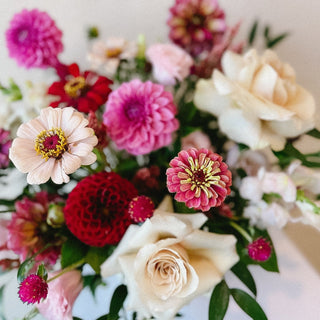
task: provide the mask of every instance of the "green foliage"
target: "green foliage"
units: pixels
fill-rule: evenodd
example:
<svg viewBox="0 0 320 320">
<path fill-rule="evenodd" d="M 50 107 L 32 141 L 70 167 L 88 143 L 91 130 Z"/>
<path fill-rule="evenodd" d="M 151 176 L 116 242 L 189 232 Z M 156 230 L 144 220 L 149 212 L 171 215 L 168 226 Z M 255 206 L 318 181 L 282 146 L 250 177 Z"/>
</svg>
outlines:
<svg viewBox="0 0 320 320">
<path fill-rule="evenodd" d="M 106 285 L 102 278 L 100 274 L 96 274 L 92 275 L 86 275 L 82 276 L 83 282 L 83 286 L 89 288 L 93 296 L 95 296 L 96 289 L 100 286 L 104 286 Z"/>
<path fill-rule="evenodd" d="M 100 272 L 100 267 L 103 262 L 110 256 L 114 249 L 114 247 L 112 246 L 106 246 L 101 248 L 97 247 L 90 247 L 85 257 L 85 261 L 92 267 L 95 272 L 99 274 Z"/>
<path fill-rule="evenodd" d="M 251 274 L 246 265 L 246 264 L 241 261 L 240 260 L 237 264 L 232 267 L 231 271 L 242 281 L 255 296 L 257 295 L 257 291 L 256 286 L 254 279 Z"/>
<path fill-rule="evenodd" d="M 225 281 L 223 280 L 217 285 L 216 285 L 213 291 L 210 299 L 209 310 L 209 320 L 223 320 L 227 310 L 229 302 L 229 296 L 230 294 L 229 289 Z"/>
<path fill-rule="evenodd" d="M 48 277 L 48 275 L 47 271 L 44 266 L 44 264 L 40 264 L 38 267 L 37 271 L 37 275 L 41 277 L 46 281 Z"/>
<path fill-rule="evenodd" d="M 19 283 L 23 281 L 28 275 L 28 274 L 33 267 L 34 267 L 35 263 L 35 261 L 33 257 L 26 259 L 25 261 L 20 264 L 17 274 L 17 279 Z"/>
</svg>

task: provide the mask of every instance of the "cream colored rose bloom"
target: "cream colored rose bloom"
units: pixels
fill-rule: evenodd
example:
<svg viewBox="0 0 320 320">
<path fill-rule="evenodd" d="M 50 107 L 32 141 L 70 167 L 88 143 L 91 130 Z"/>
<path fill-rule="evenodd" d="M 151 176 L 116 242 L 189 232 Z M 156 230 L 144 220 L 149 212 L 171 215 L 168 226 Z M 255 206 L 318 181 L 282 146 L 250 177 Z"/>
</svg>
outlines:
<svg viewBox="0 0 320 320">
<path fill-rule="evenodd" d="M 145 221 L 141 226 L 131 225 L 113 254 L 101 265 L 101 276 L 106 277 L 119 272 L 123 273 L 128 290 L 127 307 L 138 312 L 138 319 L 154 317 L 163 320 L 172 319 L 182 306 L 188 303 L 196 296 L 206 293 L 220 282 L 225 272 L 229 270 L 239 259 L 235 249 L 236 239 L 233 235 L 223 235 L 206 232 L 199 229 L 207 219 L 203 213 L 193 214 L 176 214 L 172 213 L 171 199 L 167 197 L 155 212 L 153 217 Z"/>
<path fill-rule="evenodd" d="M 273 150 L 281 150 L 284 146 L 287 138 L 295 137 L 315 127 L 315 103 L 311 94 L 296 83 L 294 70 L 290 65 L 281 62 L 275 53 L 267 49 L 260 58 L 254 48 L 242 56 L 227 50 L 222 59 L 222 65 L 223 73 L 217 70 L 213 72 L 212 79 L 206 80 L 202 79 L 197 83 L 195 95 L 195 103 L 197 107 L 218 117 L 220 129 L 230 138 L 237 142 L 246 144 L 252 149 L 260 149 L 270 145 Z"/>
</svg>

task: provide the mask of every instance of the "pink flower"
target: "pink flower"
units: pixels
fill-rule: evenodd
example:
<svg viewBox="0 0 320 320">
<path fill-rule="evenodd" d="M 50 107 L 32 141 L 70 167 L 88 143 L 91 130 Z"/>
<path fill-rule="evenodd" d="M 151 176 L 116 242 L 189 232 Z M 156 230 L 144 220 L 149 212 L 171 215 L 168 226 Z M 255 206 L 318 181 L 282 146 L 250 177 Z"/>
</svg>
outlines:
<svg viewBox="0 0 320 320">
<path fill-rule="evenodd" d="M 142 222 L 149 218 L 153 215 L 154 209 L 155 209 L 154 204 L 150 198 L 143 195 L 142 196 L 138 196 L 132 199 L 130 203 L 129 202 L 129 207 L 128 212 L 132 220 L 137 223 Z"/>
<path fill-rule="evenodd" d="M 259 237 L 247 246 L 248 252 L 249 257 L 254 260 L 257 261 L 262 262 L 266 261 L 270 258 L 272 249 L 270 243 L 265 239 L 261 237 Z"/>
<path fill-rule="evenodd" d="M 48 293 L 48 285 L 46 281 L 41 277 L 35 274 L 30 274 L 29 276 L 22 281 L 19 287 L 19 291 L 18 293 L 20 298 L 23 302 L 27 302 L 29 304 L 39 303 L 41 300 L 46 298 Z"/>
<path fill-rule="evenodd" d="M 174 104 L 172 94 L 165 91 L 163 86 L 149 81 L 144 83 L 137 79 L 124 83 L 116 90 L 110 94 L 106 106 L 106 110 L 103 116 L 103 120 L 107 128 L 110 137 L 115 143 L 119 149 L 124 149 L 131 154 L 136 155 L 140 155 L 149 153 L 155 150 L 168 145 L 172 142 L 172 133 L 178 129 L 179 123 L 175 116 L 177 109 Z"/>
<path fill-rule="evenodd" d="M 170 8 L 171 15 L 167 22 L 170 28 L 170 32 L 169 36 L 172 41 L 186 50 L 195 57 L 202 52 L 211 50 L 213 46 L 221 41 L 221 38 L 226 30 L 225 15 L 223 11 L 218 5 L 217 0 L 176 0 L 174 6 Z"/>
<path fill-rule="evenodd" d="M 19 65 L 28 68 L 32 67 L 45 68 L 52 66 L 56 66 L 58 62 L 57 56 L 63 49 L 63 45 L 61 41 L 62 36 L 62 32 L 56 27 L 55 23 L 47 13 L 36 10 L 38 9 L 29 10 L 25 9 L 14 15 L 13 19 L 10 22 L 10 26 L 6 33 L 6 39 L 10 57 L 15 59 Z"/>
<path fill-rule="evenodd" d="M 60 184 L 64 182 L 69 182 L 68 174 L 75 172 L 82 165 L 90 165 L 97 159 L 92 150 L 98 141 L 92 129 L 87 127 L 88 121 L 82 114 L 71 107 L 62 108 L 54 108 L 49 107 L 41 110 L 40 116 L 20 126 L 17 132 L 18 137 L 14 139 L 9 155 L 10 158 L 19 171 L 24 173 L 28 173 L 26 181 L 30 184 L 41 184 L 46 182 L 51 178 L 54 183 Z"/>
<path fill-rule="evenodd" d="M 193 148 L 179 152 L 178 156 L 171 160 L 169 164 L 171 168 L 168 168 L 166 172 L 167 176 L 167 185 L 169 192 L 176 193 L 175 198 L 178 202 L 183 202 L 190 208 L 194 208 L 197 210 L 207 211 L 212 207 L 220 206 L 228 194 L 230 194 L 230 188 L 232 180 L 230 172 L 227 165 L 222 161 L 222 157 L 215 153 L 207 149 L 199 149 Z"/>
<path fill-rule="evenodd" d="M 203 148 L 212 150 L 213 148 L 209 137 L 201 131 L 200 130 L 196 130 L 181 139 L 181 149 L 186 150 L 192 148 L 200 149 Z"/>
<path fill-rule="evenodd" d="M 72 320 L 72 308 L 75 301 L 81 291 L 83 287 L 81 275 L 81 272 L 77 270 L 73 270 L 63 274 L 56 279 L 53 280 L 48 283 L 49 289 L 47 299 L 40 303 L 37 307 L 40 313 L 48 320 Z M 56 272 L 49 275 L 49 279 L 57 274 Z"/>
<path fill-rule="evenodd" d="M 193 64 L 193 59 L 187 52 L 183 50 L 179 47 L 173 44 L 162 44 L 158 43 L 150 46 L 146 53 L 146 57 L 147 56 L 151 62 L 152 66 L 153 75 L 156 81 L 164 85 L 174 85 L 177 81 L 181 81 L 187 77 L 190 73 L 190 69 Z"/>
<path fill-rule="evenodd" d="M 21 261 L 25 260 L 26 258 L 42 249 L 46 244 L 51 243 L 53 245 L 35 257 L 37 261 L 42 261 L 47 264 L 54 264 L 59 256 L 61 244 L 61 238 L 55 232 L 55 230 L 46 223 L 47 216 L 48 214 L 49 204 L 55 201 L 60 201 L 61 199 L 57 197 L 51 197 L 44 191 L 36 194 L 34 198 L 30 199 L 26 197 L 15 203 L 16 211 L 12 214 L 12 218 L 7 227 L 8 229 L 8 248 L 20 256 Z"/>
<path fill-rule="evenodd" d="M 9 163 L 9 149 L 11 145 L 12 142 L 10 138 L 10 132 L 1 128 L 0 129 L 0 169 L 4 169 L 8 167 Z"/>
</svg>

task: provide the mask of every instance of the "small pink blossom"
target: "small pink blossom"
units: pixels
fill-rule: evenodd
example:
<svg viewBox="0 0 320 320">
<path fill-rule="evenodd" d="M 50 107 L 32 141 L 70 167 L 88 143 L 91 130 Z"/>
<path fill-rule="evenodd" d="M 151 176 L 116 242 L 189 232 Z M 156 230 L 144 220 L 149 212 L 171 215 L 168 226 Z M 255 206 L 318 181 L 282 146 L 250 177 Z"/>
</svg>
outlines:
<svg viewBox="0 0 320 320">
<path fill-rule="evenodd" d="M 48 285 L 46 281 L 41 277 L 35 274 L 30 274 L 29 276 L 24 279 L 21 283 L 19 287 L 19 291 L 18 293 L 20 298 L 24 303 L 26 302 L 29 304 L 40 303 L 41 300 L 46 298 L 48 293 Z"/>
<path fill-rule="evenodd" d="M 137 223 L 144 222 L 144 221 L 152 216 L 155 208 L 154 204 L 150 198 L 143 195 L 142 196 L 138 196 L 132 199 L 130 203 L 129 202 L 129 207 L 128 211 L 130 216 L 133 221 Z"/>
<path fill-rule="evenodd" d="M 73 270 L 63 274 L 57 278 L 53 280 L 48 283 L 49 287 L 47 299 L 40 303 L 37 307 L 40 313 L 48 320 L 72 320 L 72 308 L 76 299 L 81 291 L 83 287 L 81 275 L 81 272 L 77 270 Z M 56 272 L 49 275 L 49 280 L 58 273 Z"/>
<path fill-rule="evenodd" d="M 115 143 L 119 149 L 124 149 L 131 154 L 136 155 L 140 155 L 149 153 L 162 147 L 168 146 L 172 141 L 172 134 L 179 128 L 179 122 L 175 117 L 177 109 L 174 103 L 172 94 L 164 90 L 163 86 L 159 84 L 155 84 L 149 81 L 144 83 L 137 79 L 124 83 L 116 90 L 111 93 L 106 104 L 106 110 L 103 115 L 103 121 L 107 128 L 109 136 Z"/>
<path fill-rule="evenodd" d="M 10 138 L 10 132 L 1 128 L 0 129 L 0 169 L 4 169 L 8 167 L 10 161 L 9 158 L 9 149 L 11 145 L 12 142 Z"/>
<path fill-rule="evenodd" d="M 204 133 L 200 130 L 196 130 L 181 139 L 181 149 L 186 150 L 192 148 L 200 149 L 202 148 L 209 149 L 213 151 L 213 147 L 210 140 L 209 136 Z"/>
<path fill-rule="evenodd" d="M 179 47 L 173 44 L 162 44 L 158 43 L 149 47 L 146 53 L 147 58 L 151 61 L 153 75 L 157 82 L 164 85 L 174 85 L 177 81 L 181 81 L 187 77 L 190 73 L 190 69 L 193 64 L 193 60 L 191 56 L 185 51 Z"/>
<path fill-rule="evenodd" d="M 190 208 L 194 208 L 197 210 L 207 211 L 212 207 L 220 206 L 226 197 L 231 192 L 230 187 L 232 182 L 231 173 L 228 169 L 228 167 L 222 160 L 221 156 L 207 149 L 199 149 L 192 148 L 188 150 L 182 150 L 175 158 L 170 161 L 170 168 L 166 170 L 167 178 L 167 185 L 169 192 L 176 193 L 175 198 L 178 202 L 183 202 Z"/>
<path fill-rule="evenodd" d="M 256 261 L 262 262 L 266 261 L 270 258 L 272 250 L 270 243 L 265 239 L 261 237 L 260 237 L 249 244 L 248 244 L 247 248 L 248 250 L 248 254 L 250 258 Z"/>
</svg>

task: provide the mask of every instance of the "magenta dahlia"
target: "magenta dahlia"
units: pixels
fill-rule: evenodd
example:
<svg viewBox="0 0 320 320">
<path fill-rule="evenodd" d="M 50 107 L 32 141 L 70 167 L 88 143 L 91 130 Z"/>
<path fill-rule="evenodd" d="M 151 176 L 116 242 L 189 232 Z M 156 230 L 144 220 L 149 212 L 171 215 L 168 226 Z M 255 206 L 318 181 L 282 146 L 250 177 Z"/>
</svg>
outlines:
<svg viewBox="0 0 320 320">
<path fill-rule="evenodd" d="M 170 161 L 170 168 L 166 170 L 167 178 L 167 185 L 169 192 L 176 193 L 175 198 L 177 201 L 185 203 L 187 207 L 198 210 L 207 211 L 212 207 L 220 206 L 228 194 L 230 194 L 230 188 L 232 181 L 231 173 L 228 169 L 228 167 L 222 160 L 221 156 L 207 149 L 198 149 L 192 148 L 187 150 L 182 150 L 175 158 Z"/>
<path fill-rule="evenodd" d="M 131 223 L 131 219 L 128 210 L 130 201 L 137 196 L 137 191 L 132 183 L 113 172 L 101 172 L 85 178 L 79 182 L 69 195 L 64 209 L 64 213 L 66 224 L 69 229 L 78 239 L 84 243 L 92 246 L 101 247 L 108 244 L 115 244 L 120 241 L 126 230 Z"/>
<path fill-rule="evenodd" d="M 28 68 L 35 67 L 42 68 L 53 67 L 57 65 L 58 61 L 58 55 L 63 49 L 63 45 L 61 41 L 62 33 L 57 27 L 51 17 L 45 12 L 40 11 L 36 9 L 30 10 L 25 9 L 14 15 L 13 19 L 10 21 L 10 25 L 6 32 L 6 39 L 10 57 L 16 60 L 19 65 Z"/>
<path fill-rule="evenodd" d="M 149 81 L 144 83 L 137 79 L 124 83 L 116 90 L 111 93 L 106 104 L 106 110 L 103 116 L 103 120 L 107 128 L 109 136 L 116 144 L 119 149 L 124 149 L 131 154 L 136 155 L 146 154 L 165 146 L 169 145 L 172 141 L 172 133 L 178 129 L 179 123 L 175 117 L 177 109 L 173 101 L 173 97 L 171 93 L 165 91 L 163 86 Z"/>
<path fill-rule="evenodd" d="M 41 277 L 35 274 L 31 274 L 23 280 L 20 284 L 18 293 L 20 298 L 23 302 L 27 302 L 29 304 L 39 303 L 41 300 L 46 298 L 48 293 L 48 285 L 46 281 Z"/>
<path fill-rule="evenodd" d="M 263 262 L 268 260 L 269 259 L 271 255 L 272 249 L 270 243 L 264 238 L 260 237 L 247 245 L 248 253 L 249 257 L 254 260 L 259 262 Z"/>
<path fill-rule="evenodd" d="M 191 54 L 191 55 L 196 56 L 205 51 L 210 51 L 215 44 L 219 43 L 226 29 L 225 15 L 223 10 L 218 5 L 217 0 L 176 0 L 174 5 L 170 9 L 171 14 L 167 22 L 170 28 L 169 36 L 172 41 L 183 48 Z"/>
</svg>

